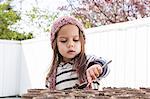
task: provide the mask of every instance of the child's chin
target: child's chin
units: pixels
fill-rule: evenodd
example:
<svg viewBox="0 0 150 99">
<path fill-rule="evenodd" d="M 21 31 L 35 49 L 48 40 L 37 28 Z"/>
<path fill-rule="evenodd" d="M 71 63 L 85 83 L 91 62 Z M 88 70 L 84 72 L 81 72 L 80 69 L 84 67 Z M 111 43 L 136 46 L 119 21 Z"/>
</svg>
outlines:
<svg viewBox="0 0 150 99">
<path fill-rule="evenodd" d="M 66 58 L 71 59 L 75 58 L 75 55 L 70 56 L 72 55 L 69 56 Z"/>
</svg>

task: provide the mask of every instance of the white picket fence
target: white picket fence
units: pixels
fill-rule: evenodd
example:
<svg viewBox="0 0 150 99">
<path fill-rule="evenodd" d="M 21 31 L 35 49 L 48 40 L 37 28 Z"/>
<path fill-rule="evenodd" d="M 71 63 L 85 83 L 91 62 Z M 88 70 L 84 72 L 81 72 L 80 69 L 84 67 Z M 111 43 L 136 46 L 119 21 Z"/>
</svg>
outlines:
<svg viewBox="0 0 150 99">
<path fill-rule="evenodd" d="M 21 69 L 20 63 L 21 59 L 20 57 L 21 53 L 20 48 L 21 48 L 20 43 L 21 42 L 13 41 L 0 40 L 0 97 L 5 96 L 14 95 L 19 94 L 19 90 L 20 84 L 19 80 L 20 78 L 20 67 Z"/>
<path fill-rule="evenodd" d="M 122 23 L 105 26 L 100 27 L 91 29 L 86 32 L 89 32 L 87 36 L 87 46 L 88 50 L 87 52 L 91 54 L 91 53 L 96 54 L 99 56 L 105 57 L 112 60 L 113 61 L 110 66 L 111 70 L 110 74 L 100 83 L 104 86 L 123 87 L 135 87 L 133 88 L 142 87 L 150 87 L 150 66 L 149 68 L 150 62 L 150 18 L 146 18 L 148 19 L 142 19 L 137 21 Z"/>
<path fill-rule="evenodd" d="M 141 19 L 129 22 L 115 24 L 104 26 L 88 29 L 86 31 L 86 50 L 87 54 L 93 54 L 103 57 L 108 60 L 112 59 L 112 63 L 109 66 L 111 71 L 109 75 L 101 81 L 101 85 L 104 87 L 112 86 L 110 87 L 135 87 L 133 88 L 142 87 L 150 87 L 150 67 L 148 67 L 150 64 L 149 60 L 150 60 L 150 22 L 150 18 L 144 18 L 146 19 Z M 52 55 L 52 51 L 50 45 L 49 39 L 31 39 L 33 40 L 18 41 L 14 41 L 0 40 L 0 97 L 5 96 L 16 95 L 25 93 L 28 88 L 45 88 L 44 83 L 45 85 L 45 78 L 50 62 Z"/>
</svg>

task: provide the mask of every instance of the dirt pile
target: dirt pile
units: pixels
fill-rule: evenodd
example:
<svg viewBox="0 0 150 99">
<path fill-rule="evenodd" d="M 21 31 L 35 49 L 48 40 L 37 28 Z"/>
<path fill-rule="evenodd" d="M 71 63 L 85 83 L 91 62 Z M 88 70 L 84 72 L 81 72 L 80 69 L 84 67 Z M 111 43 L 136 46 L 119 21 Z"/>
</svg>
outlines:
<svg viewBox="0 0 150 99">
<path fill-rule="evenodd" d="M 150 88 L 146 88 L 142 87 L 138 89 L 128 88 L 127 87 L 121 88 L 117 88 L 105 87 L 107 88 L 102 88 L 104 89 L 100 91 L 94 90 L 80 90 L 76 89 L 66 90 L 60 91 L 62 90 L 56 90 L 40 89 L 29 89 L 28 88 L 27 93 L 26 93 L 21 96 L 22 98 L 23 99 L 150 99 Z"/>
</svg>

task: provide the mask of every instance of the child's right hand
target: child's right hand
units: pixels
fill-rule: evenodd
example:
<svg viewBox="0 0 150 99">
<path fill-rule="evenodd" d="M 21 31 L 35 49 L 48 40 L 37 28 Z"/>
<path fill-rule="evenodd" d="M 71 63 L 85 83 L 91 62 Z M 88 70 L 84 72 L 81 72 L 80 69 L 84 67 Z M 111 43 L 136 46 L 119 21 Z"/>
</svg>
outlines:
<svg viewBox="0 0 150 99">
<path fill-rule="evenodd" d="M 95 65 L 90 66 L 86 71 L 87 80 L 90 85 L 93 81 L 94 80 L 98 79 L 96 78 L 100 76 L 99 75 L 102 73 L 102 69 L 103 70 L 101 65 L 97 64 L 93 64 Z"/>
</svg>

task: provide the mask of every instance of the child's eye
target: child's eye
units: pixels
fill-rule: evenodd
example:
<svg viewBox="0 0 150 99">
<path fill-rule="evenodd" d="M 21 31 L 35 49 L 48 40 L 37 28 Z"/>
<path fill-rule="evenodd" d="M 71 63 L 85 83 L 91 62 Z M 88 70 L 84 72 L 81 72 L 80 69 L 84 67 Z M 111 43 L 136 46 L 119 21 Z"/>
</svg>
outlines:
<svg viewBox="0 0 150 99">
<path fill-rule="evenodd" d="M 59 42 L 65 43 L 66 41 L 67 40 L 63 40 Z"/>
<path fill-rule="evenodd" d="M 75 42 L 78 42 L 80 40 L 78 39 L 74 39 Z"/>
</svg>

